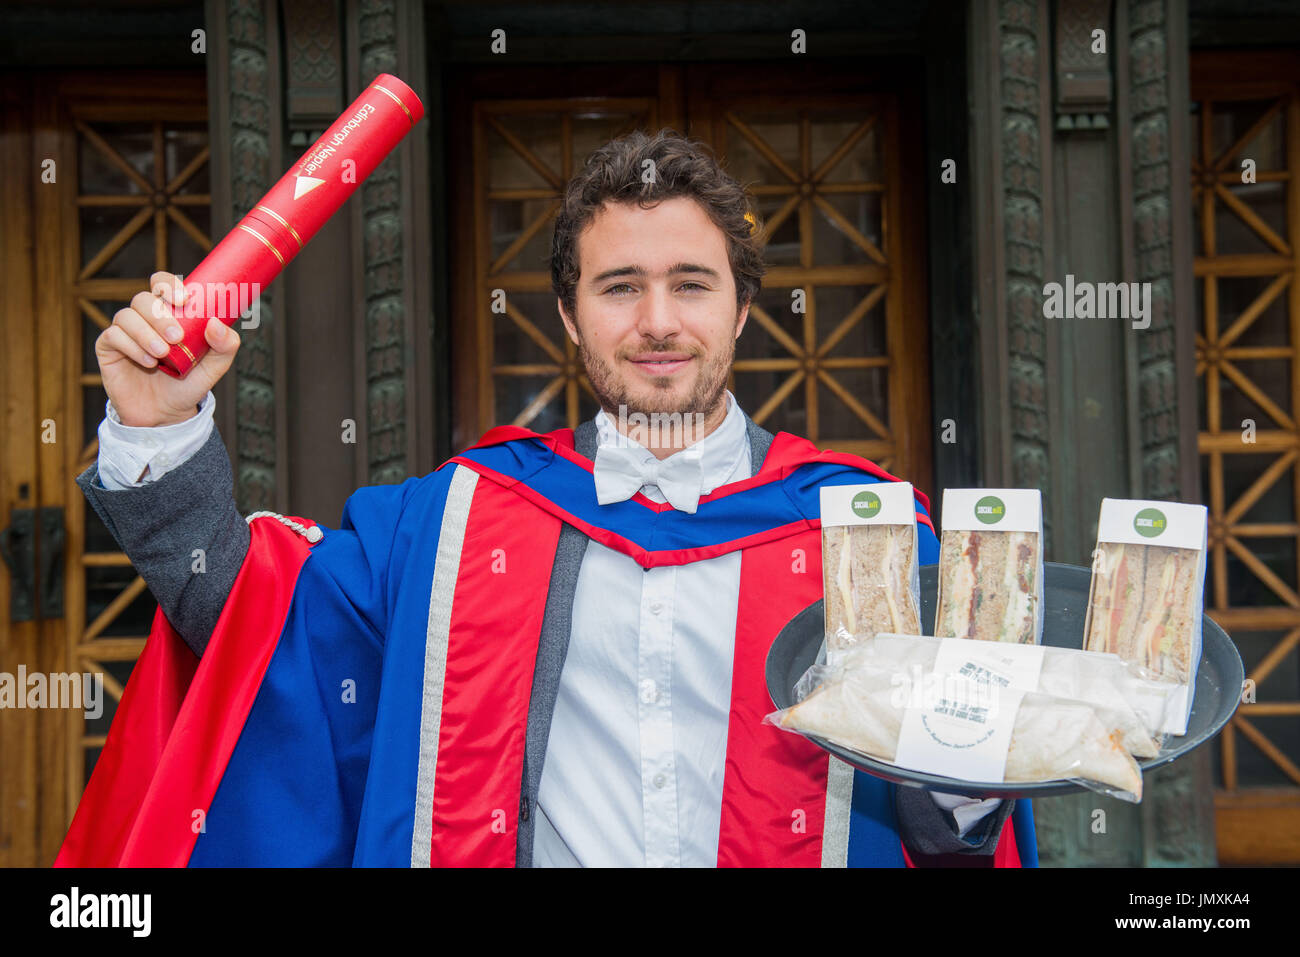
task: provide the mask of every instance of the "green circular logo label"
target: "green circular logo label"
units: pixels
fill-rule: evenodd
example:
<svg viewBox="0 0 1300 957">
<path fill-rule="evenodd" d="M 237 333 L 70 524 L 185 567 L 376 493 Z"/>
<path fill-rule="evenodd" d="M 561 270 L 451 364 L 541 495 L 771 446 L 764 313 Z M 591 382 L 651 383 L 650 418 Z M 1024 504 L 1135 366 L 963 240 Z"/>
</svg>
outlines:
<svg viewBox="0 0 1300 957">
<path fill-rule="evenodd" d="M 861 518 L 874 518 L 881 509 L 881 501 L 875 493 L 868 490 L 865 490 L 856 494 L 851 501 L 851 508 L 854 514 Z"/>
<path fill-rule="evenodd" d="M 1147 508 L 1138 512 L 1134 519 L 1134 528 L 1137 533 L 1145 537 L 1152 538 L 1156 537 L 1163 533 L 1167 526 L 1167 520 L 1163 513 L 1155 508 Z"/>
<path fill-rule="evenodd" d="M 1006 510 L 1003 501 L 995 496 L 986 496 L 977 501 L 975 508 L 975 517 L 984 524 L 995 524 L 1004 518 Z"/>
</svg>

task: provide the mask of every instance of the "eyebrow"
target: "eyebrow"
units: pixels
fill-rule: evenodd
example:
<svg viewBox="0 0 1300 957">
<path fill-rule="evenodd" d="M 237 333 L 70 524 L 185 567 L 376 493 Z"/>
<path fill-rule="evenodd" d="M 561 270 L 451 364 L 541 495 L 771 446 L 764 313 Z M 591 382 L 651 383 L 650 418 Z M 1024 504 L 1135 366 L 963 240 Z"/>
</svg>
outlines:
<svg viewBox="0 0 1300 957">
<path fill-rule="evenodd" d="M 597 275 L 591 280 L 592 284 L 598 284 L 608 279 L 625 276 L 635 276 L 644 278 L 650 274 L 641 266 L 623 266 L 607 270 Z M 720 278 L 720 274 L 712 268 L 697 264 L 689 263 L 677 263 L 667 269 L 664 275 L 673 275 L 687 273 L 704 275 L 716 280 Z"/>
</svg>

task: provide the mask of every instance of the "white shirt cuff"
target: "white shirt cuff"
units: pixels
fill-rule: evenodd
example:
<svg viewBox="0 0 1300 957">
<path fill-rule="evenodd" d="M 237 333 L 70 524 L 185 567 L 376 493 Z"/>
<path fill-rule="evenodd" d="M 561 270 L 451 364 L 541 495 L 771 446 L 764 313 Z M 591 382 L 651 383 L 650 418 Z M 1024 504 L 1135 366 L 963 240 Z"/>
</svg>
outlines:
<svg viewBox="0 0 1300 957">
<path fill-rule="evenodd" d="M 982 800 L 971 797 L 930 791 L 932 798 L 939 807 L 953 814 L 958 827 L 958 837 L 963 838 L 982 820 L 997 809 L 1001 803 L 1000 798 L 990 798 Z"/>
<path fill-rule="evenodd" d="M 110 399 L 106 402 L 105 415 L 99 426 L 98 470 L 100 482 L 105 489 L 116 490 L 141 486 L 158 479 L 190 458 L 207 440 L 213 427 L 215 400 L 213 392 L 209 390 L 199 408 L 198 414 L 186 421 L 158 427 L 137 427 L 124 425 Z"/>
</svg>

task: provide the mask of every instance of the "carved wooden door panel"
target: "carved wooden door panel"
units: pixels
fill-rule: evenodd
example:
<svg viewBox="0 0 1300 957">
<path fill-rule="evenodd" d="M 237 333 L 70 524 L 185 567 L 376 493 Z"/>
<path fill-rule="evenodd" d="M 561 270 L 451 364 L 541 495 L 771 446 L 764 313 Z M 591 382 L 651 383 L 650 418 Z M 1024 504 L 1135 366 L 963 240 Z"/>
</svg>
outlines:
<svg viewBox="0 0 1300 957">
<path fill-rule="evenodd" d="M 94 340 L 135 293 L 147 287 L 150 273 L 198 261 L 210 247 L 206 81 L 201 72 L 178 74 L 65 75 L 30 85 L 15 98 L 26 108 L 6 113 L 5 139 L 23 176 L 30 209 L 20 211 L 18 195 L 6 195 L 5 215 L 18 210 L 20 223 L 6 225 L 6 250 L 26 247 L 30 257 L 5 261 L 10 282 L 35 289 L 30 314 L 7 316 L 5 331 L 20 354 L 30 353 L 34 383 L 30 399 L 10 414 L 20 422 L 16 434 L 34 439 L 30 449 L 6 448 L 16 456 L 35 456 L 35 479 L 28 498 L 42 506 L 62 509 L 62 576 L 43 568 L 49 588 L 61 583 L 61 614 L 40 619 L 37 644 L 9 649 L 0 670 L 89 675 L 103 686 L 96 715 L 83 708 L 48 708 L 18 742 L 8 738 L 2 777 L 11 782 L 4 794 L 5 833 L 15 841 L 11 863 L 33 865 L 51 862 L 101 749 L 130 671 L 144 644 L 157 605 L 73 480 L 98 457 L 97 429 L 107 402 L 94 353 Z M 6 474 L 23 474 L 30 464 L 7 459 Z"/>
<path fill-rule="evenodd" d="M 453 263 L 453 314 L 466 318 L 455 327 L 455 446 L 463 448 L 494 424 L 513 423 L 541 431 L 575 426 L 598 410 L 574 349 L 563 330 L 550 288 L 547 259 L 560 191 L 590 150 L 625 131 L 670 125 L 710 144 L 731 174 L 753 190 L 766 233 L 768 274 L 740 341 L 730 386 L 744 409 L 762 426 L 806 436 L 822 447 L 860 454 L 928 489 L 931 473 L 928 333 L 924 316 L 923 207 L 901 174 L 912 147 L 899 116 L 902 93 L 857 89 L 870 85 L 854 72 L 806 74 L 762 68 L 706 65 L 659 70 L 658 83 L 638 97 L 552 97 L 543 85 L 533 98 L 476 98 L 464 111 L 465 133 L 451 137 L 473 143 L 455 190 L 463 196 L 453 231 L 474 249 Z"/>
<path fill-rule="evenodd" d="M 765 259 L 770 269 L 738 345 L 731 386 L 741 404 L 760 426 L 805 436 L 821 447 L 861 455 L 929 490 L 930 462 L 927 327 L 921 307 L 920 216 L 904 194 L 897 95 L 790 90 L 781 94 L 756 92 L 731 70 L 706 85 L 690 85 L 698 94 L 687 102 L 698 135 L 708 139 L 731 173 L 755 193 L 767 239 Z"/>
<path fill-rule="evenodd" d="M 1251 54 L 1247 56 L 1197 55 L 1192 60 L 1192 186 L 1196 219 L 1197 353 L 1202 490 L 1211 511 L 1206 610 L 1235 638 L 1254 690 L 1222 734 L 1217 757 L 1220 791 L 1216 797 L 1220 861 L 1225 863 L 1300 862 L 1300 538 L 1300 284 L 1296 279 L 1300 266 L 1300 90 L 1300 57 Z"/>
</svg>

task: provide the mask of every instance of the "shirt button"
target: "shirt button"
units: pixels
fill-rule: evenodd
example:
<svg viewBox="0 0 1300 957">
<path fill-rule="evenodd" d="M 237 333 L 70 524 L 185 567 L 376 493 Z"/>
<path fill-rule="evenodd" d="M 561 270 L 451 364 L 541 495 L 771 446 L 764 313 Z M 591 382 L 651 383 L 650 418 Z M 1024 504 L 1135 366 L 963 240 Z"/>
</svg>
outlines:
<svg viewBox="0 0 1300 957">
<path fill-rule="evenodd" d="M 643 703 L 652 704 L 658 699 L 656 682 L 652 679 L 645 679 L 640 682 L 640 698 Z"/>
<path fill-rule="evenodd" d="M 655 775 L 653 782 L 656 789 L 662 789 L 665 785 L 667 781 L 666 776 L 662 773 Z"/>
<path fill-rule="evenodd" d="M 157 455 L 156 460 L 159 465 L 167 465 L 170 463 L 170 459 L 166 453 L 161 453 Z"/>
<path fill-rule="evenodd" d="M 662 602 L 658 601 L 654 601 L 650 606 L 650 610 L 652 614 L 658 615 L 662 611 L 663 607 Z"/>
</svg>

